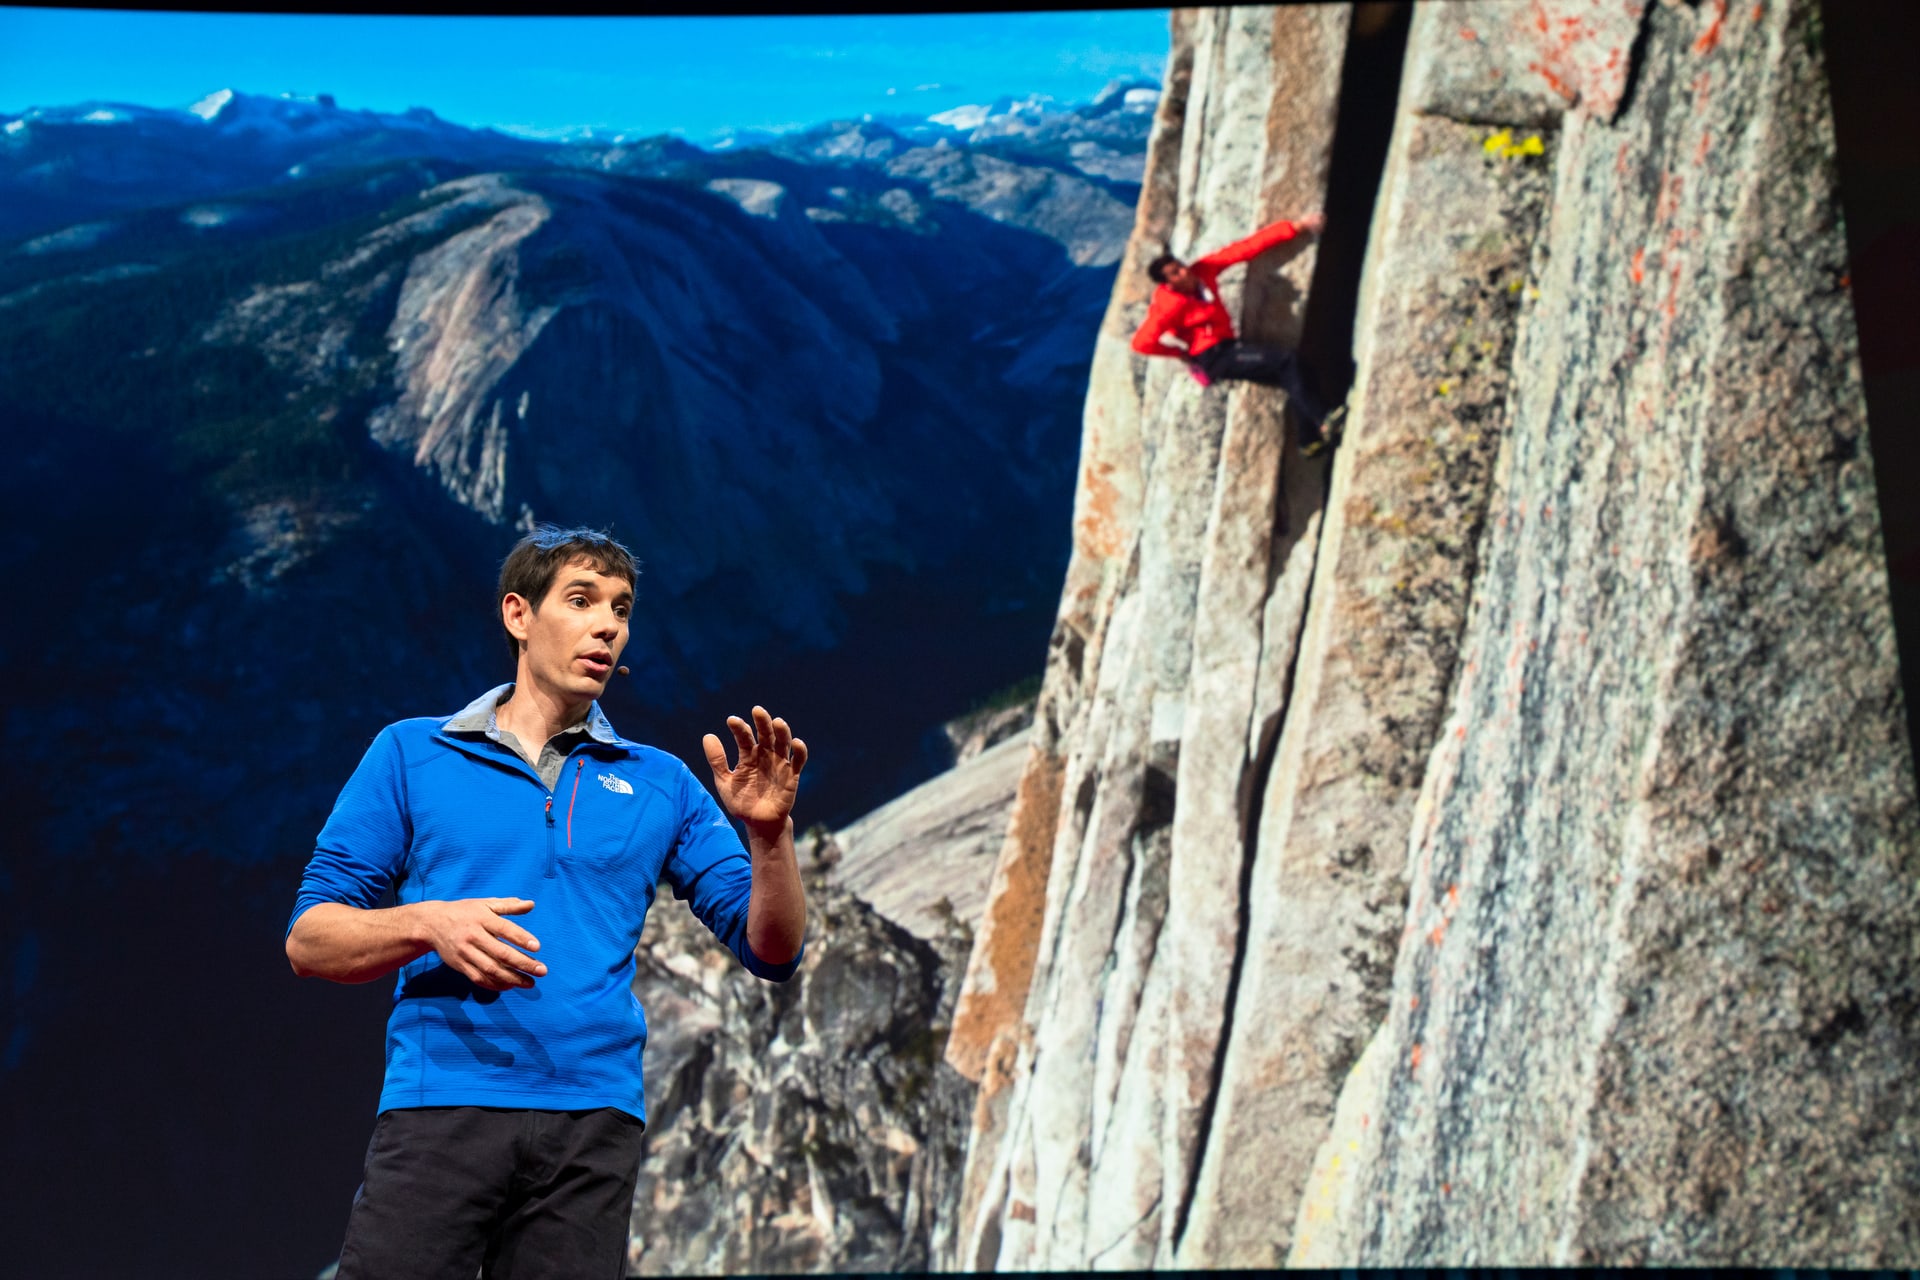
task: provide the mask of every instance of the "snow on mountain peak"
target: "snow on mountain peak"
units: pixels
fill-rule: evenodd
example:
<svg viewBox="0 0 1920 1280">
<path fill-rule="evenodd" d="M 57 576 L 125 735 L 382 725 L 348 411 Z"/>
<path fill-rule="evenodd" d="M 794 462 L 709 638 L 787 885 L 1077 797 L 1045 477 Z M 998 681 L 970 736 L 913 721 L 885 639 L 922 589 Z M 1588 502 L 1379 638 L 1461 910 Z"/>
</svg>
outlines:
<svg viewBox="0 0 1920 1280">
<path fill-rule="evenodd" d="M 223 88 L 208 95 L 188 107 L 188 111 L 209 122 L 214 121 L 236 98 L 236 92 L 230 88 Z"/>
<path fill-rule="evenodd" d="M 964 105 L 928 117 L 930 122 L 942 125 L 958 130 L 969 130 L 977 128 L 984 124 L 992 112 L 989 105 Z"/>
</svg>

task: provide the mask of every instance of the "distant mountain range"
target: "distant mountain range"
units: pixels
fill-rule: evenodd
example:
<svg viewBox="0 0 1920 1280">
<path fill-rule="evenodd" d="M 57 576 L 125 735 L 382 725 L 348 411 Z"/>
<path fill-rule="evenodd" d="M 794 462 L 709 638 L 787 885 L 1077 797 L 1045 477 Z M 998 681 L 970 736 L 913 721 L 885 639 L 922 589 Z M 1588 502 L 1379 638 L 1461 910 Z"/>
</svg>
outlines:
<svg viewBox="0 0 1920 1280">
<path fill-rule="evenodd" d="M 541 139 L 453 124 L 420 106 L 398 114 L 340 107 L 331 96 L 255 95 L 222 88 L 183 110 L 94 101 L 0 116 L 0 241 L 20 239 L 146 205 L 192 199 L 402 159 L 429 158 L 482 170 L 546 165 L 598 167 L 609 153 L 669 149 L 682 153 L 699 150 L 666 134 L 653 138 L 581 130 L 571 137 Z M 1137 183 L 1157 88 L 1140 82 L 1116 80 L 1090 103 L 1068 108 L 1042 96 L 958 107 L 930 117 L 873 115 L 857 121 L 906 147 L 1016 145 L 1029 160 L 1057 162 L 1088 177 Z M 724 138 L 711 150 L 804 153 L 837 130 L 830 124 L 794 133 L 739 131 Z"/>
</svg>

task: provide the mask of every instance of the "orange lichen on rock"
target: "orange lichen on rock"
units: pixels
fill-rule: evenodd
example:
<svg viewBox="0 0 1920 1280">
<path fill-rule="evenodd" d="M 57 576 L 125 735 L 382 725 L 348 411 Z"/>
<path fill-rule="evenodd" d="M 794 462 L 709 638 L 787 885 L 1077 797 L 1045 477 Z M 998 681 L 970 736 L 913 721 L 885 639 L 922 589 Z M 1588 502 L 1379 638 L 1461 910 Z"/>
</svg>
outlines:
<svg viewBox="0 0 1920 1280">
<path fill-rule="evenodd" d="M 1664 170 L 1661 175 L 1661 185 L 1656 204 L 1655 219 L 1663 223 L 1671 219 L 1677 209 L 1682 181 L 1681 176 Z"/>
<path fill-rule="evenodd" d="M 1082 471 L 1082 491 L 1085 495 L 1085 504 L 1077 524 L 1078 539 L 1082 552 L 1098 558 L 1111 558 L 1118 555 L 1123 548 L 1127 534 L 1115 512 L 1119 499 L 1119 489 L 1106 477 L 1115 469 L 1112 463 L 1089 463 Z"/>
<path fill-rule="evenodd" d="M 966 1078 L 979 1081 L 995 1036 L 1018 1019 L 1024 1007 L 1038 952 L 1054 832 L 1058 822 L 1066 762 L 1057 756 L 1035 752 L 1023 774 L 1009 821 L 1008 845 L 1001 857 L 963 989 L 954 1013 L 946 1051 L 947 1061 Z"/>
<path fill-rule="evenodd" d="M 1546 82 L 1549 88 L 1564 99 L 1571 105 L 1577 101 L 1579 94 L 1551 69 L 1542 63 L 1536 61 L 1528 63 L 1528 70 L 1540 75 Z"/>
<path fill-rule="evenodd" d="M 1677 319 L 1677 306 L 1685 262 L 1670 249 L 1669 256 L 1673 258 L 1669 274 L 1669 289 L 1660 309 L 1664 318 L 1662 327 L 1661 342 L 1662 347 L 1670 346 L 1674 326 Z"/>
<path fill-rule="evenodd" d="M 1692 50 L 1697 54 L 1704 54 L 1710 52 L 1719 43 L 1730 0 L 1712 0 L 1714 9 L 1712 18 L 1707 29 L 1695 43 Z"/>
</svg>

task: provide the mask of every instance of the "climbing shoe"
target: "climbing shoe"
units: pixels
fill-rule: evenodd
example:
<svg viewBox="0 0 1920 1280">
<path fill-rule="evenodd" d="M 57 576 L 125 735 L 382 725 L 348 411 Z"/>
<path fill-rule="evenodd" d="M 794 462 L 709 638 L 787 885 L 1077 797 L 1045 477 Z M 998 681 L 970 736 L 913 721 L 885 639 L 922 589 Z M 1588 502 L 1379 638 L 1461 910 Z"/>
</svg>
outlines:
<svg viewBox="0 0 1920 1280">
<path fill-rule="evenodd" d="M 1303 457 L 1311 458 L 1316 457 L 1325 452 L 1328 447 L 1328 440 L 1323 436 L 1301 444 L 1300 451 Z"/>
<path fill-rule="evenodd" d="M 1322 427 L 1323 435 L 1329 438 L 1333 437 L 1340 429 L 1347 415 L 1348 409 L 1347 403 L 1343 402 L 1329 413 Z"/>
</svg>

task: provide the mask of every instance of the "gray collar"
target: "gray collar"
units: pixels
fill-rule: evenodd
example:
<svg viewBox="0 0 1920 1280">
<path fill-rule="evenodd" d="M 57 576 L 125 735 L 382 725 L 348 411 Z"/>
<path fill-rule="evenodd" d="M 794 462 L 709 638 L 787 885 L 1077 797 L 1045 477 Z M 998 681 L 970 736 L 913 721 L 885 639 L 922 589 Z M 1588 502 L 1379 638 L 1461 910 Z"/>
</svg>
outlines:
<svg viewBox="0 0 1920 1280">
<path fill-rule="evenodd" d="M 476 733 L 491 736 L 498 732 L 497 707 L 511 696 L 515 686 L 510 682 L 489 690 L 445 722 L 443 728 L 448 732 Z M 562 731 L 573 732 L 583 728 L 594 740 L 610 746 L 619 745 L 620 740 L 596 701 L 591 704 L 585 720 Z"/>
</svg>

